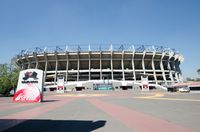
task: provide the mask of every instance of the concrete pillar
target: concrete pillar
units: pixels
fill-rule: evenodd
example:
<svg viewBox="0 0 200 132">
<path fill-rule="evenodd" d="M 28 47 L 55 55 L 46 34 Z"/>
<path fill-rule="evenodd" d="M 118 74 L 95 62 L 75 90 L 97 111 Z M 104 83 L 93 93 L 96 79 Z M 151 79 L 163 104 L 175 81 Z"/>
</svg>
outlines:
<svg viewBox="0 0 200 132">
<path fill-rule="evenodd" d="M 78 64 L 77 69 L 77 81 L 79 81 L 79 75 L 80 63 L 79 53 L 77 53 L 78 58 L 78 62 L 77 66 Z"/>
<path fill-rule="evenodd" d="M 168 65 L 170 78 L 172 83 L 174 82 L 173 75 L 172 74 L 172 70 L 170 64 L 170 60 L 172 56 L 171 54 L 168 59 Z"/>
<path fill-rule="evenodd" d="M 25 68 L 24 62 L 21 58 L 20 56 L 19 59 L 20 60 L 22 65 L 21 66 L 21 70 L 24 70 Z"/>
<path fill-rule="evenodd" d="M 44 54 L 45 58 L 45 62 L 44 75 L 44 83 L 46 80 L 47 74 L 48 62 L 46 53 Z"/>
<path fill-rule="evenodd" d="M 37 59 L 36 61 L 36 65 L 35 69 L 38 69 L 38 65 L 39 63 Z"/>
<path fill-rule="evenodd" d="M 113 51 L 111 49 L 111 77 L 113 81 Z"/>
<path fill-rule="evenodd" d="M 158 84 L 158 81 L 157 80 L 155 67 L 154 58 L 156 54 L 156 52 L 153 52 L 152 61 L 152 66 L 154 77 L 154 81 L 155 79 L 156 84 Z"/>
<path fill-rule="evenodd" d="M 89 51 L 89 61 L 88 59 L 89 63 L 89 68 L 88 66 L 89 70 L 89 80 L 91 80 L 91 56 Z"/>
<path fill-rule="evenodd" d="M 122 77 L 123 82 L 125 79 L 124 66 L 124 49 L 122 52 L 122 60 L 121 61 L 122 71 L 123 79 Z"/>
<path fill-rule="evenodd" d="M 69 63 L 68 52 L 66 50 L 66 76 L 65 79 L 67 83 L 68 77 L 68 71 Z"/>
<path fill-rule="evenodd" d="M 134 58 L 135 52 L 133 50 L 132 57 L 132 68 L 133 72 L 134 82 L 136 82 L 136 76 L 135 69 Z"/>
<path fill-rule="evenodd" d="M 28 63 L 28 67 L 26 68 L 30 69 L 31 67 L 31 62 L 28 58 L 28 56 L 25 56 L 26 59 Z"/>
<path fill-rule="evenodd" d="M 56 54 L 55 52 L 56 64 L 55 69 L 54 82 L 54 86 L 56 84 L 57 76 L 58 64 L 57 52 Z"/>
<path fill-rule="evenodd" d="M 175 77 L 178 83 L 179 82 L 180 82 L 178 77 L 178 73 L 176 71 L 175 73 Z"/>
<path fill-rule="evenodd" d="M 100 50 L 100 80 L 102 80 L 102 52 Z"/>
<path fill-rule="evenodd" d="M 165 84 L 167 84 L 166 77 L 163 64 L 163 59 L 165 55 L 165 53 L 162 53 L 162 55 L 160 63 L 160 67 L 162 71 L 162 75 L 165 82 Z"/>
<path fill-rule="evenodd" d="M 35 52 L 33 55 L 35 59 L 36 63 L 35 69 L 38 69 L 38 63 L 37 54 Z"/>
<path fill-rule="evenodd" d="M 28 65 L 28 69 L 32 68 L 29 66 L 31 66 L 31 62 L 29 60 Z"/>
<path fill-rule="evenodd" d="M 146 74 L 145 65 L 144 59 L 146 52 L 145 50 L 143 53 L 142 63 L 143 73 L 144 74 Z"/>
<path fill-rule="evenodd" d="M 175 77 L 178 82 L 180 82 L 178 74 L 179 72 L 177 68 L 178 63 L 177 65 L 178 61 L 178 57 L 175 57 L 174 63 L 175 71 Z"/>
<path fill-rule="evenodd" d="M 183 78 L 181 74 L 180 73 L 178 74 L 179 82 L 183 82 Z"/>
<path fill-rule="evenodd" d="M 25 57 L 28 63 L 28 69 L 32 68 L 31 67 L 31 61 L 29 60 L 27 55 L 25 55 Z M 24 62 L 23 63 L 24 65 Z"/>
<path fill-rule="evenodd" d="M 174 76 L 174 80 L 176 80 L 177 82 L 176 73 L 175 62 L 174 61 L 176 60 L 173 60 L 172 64 L 175 77 Z"/>
<path fill-rule="evenodd" d="M 22 70 L 26 69 L 25 68 L 24 64 L 22 64 Z"/>
</svg>

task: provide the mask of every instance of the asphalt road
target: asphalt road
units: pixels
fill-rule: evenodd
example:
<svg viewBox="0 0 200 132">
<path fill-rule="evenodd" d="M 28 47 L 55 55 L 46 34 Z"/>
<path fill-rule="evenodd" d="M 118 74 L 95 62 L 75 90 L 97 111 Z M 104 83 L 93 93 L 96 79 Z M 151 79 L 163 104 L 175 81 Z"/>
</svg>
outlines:
<svg viewBox="0 0 200 132">
<path fill-rule="evenodd" d="M 11 97 L 0 97 L 0 131 L 18 131 L 41 132 L 50 131 L 55 132 L 61 131 L 66 132 L 87 132 L 91 131 L 106 132 L 113 131 L 118 132 L 145 131 L 162 132 L 177 131 L 185 132 L 192 131 L 200 131 L 199 121 L 200 123 L 200 93 L 196 92 L 189 93 L 170 93 L 162 91 L 154 91 L 146 92 L 129 90 L 127 91 L 87 91 L 67 93 L 63 94 L 49 93 L 48 92 L 44 93 L 44 102 L 40 103 L 13 103 Z"/>
</svg>

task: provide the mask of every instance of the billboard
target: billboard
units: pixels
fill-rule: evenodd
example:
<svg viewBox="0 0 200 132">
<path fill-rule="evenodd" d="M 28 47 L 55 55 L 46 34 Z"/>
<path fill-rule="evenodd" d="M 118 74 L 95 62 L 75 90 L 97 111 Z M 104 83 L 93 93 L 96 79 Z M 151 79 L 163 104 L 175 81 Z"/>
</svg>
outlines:
<svg viewBox="0 0 200 132">
<path fill-rule="evenodd" d="M 34 69 L 28 69 L 20 72 L 18 82 L 17 88 L 13 98 L 14 103 L 15 102 L 41 102 L 42 100 L 43 80 L 43 72 L 42 70 Z"/>
</svg>

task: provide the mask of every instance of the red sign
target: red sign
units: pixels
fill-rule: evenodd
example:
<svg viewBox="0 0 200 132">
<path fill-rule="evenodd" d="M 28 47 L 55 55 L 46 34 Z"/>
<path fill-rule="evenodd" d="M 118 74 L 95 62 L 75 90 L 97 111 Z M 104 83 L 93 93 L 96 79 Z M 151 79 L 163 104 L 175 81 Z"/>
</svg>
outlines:
<svg viewBox="0 0 200 132">
<path fill-rule="evenodd" d="M 23 88 L 19 90 L 14 94 L 13 101 L 16 102 L 40 102 L 41 99 L 41 95 L 39 90 L 33 88 L 35 87 L 30 83 L 28 84 Z"/>
<path fill-rule="evenodd" d="M 34 69 L 29 69 L 27 70 L 21 71 L 19 76 L 17 89 L 15 95 L 14 93 L 13 101 L 16 102 L 41 102 L 42 98 L 42 92 L 43 76 L 43 72 L 42 70 Z"/>
</svg>

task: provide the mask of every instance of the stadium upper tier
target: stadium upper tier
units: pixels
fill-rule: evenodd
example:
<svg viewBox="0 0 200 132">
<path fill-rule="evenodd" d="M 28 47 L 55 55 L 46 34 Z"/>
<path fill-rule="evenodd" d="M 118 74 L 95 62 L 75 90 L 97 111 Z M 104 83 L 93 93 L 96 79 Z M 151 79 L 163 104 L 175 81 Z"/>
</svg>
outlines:
<svg viewBox="0 0 200 132">
<path fill-rule="evenodd" d="M 141 75 L 147 75 L 150 83 L 156 83 L 154 84 L 165 83 L 165 84 L 170 83 L 178 82 L 182 81 L 182 76 L 180 68 L 180 64 L 184 59 L 182 55 L 176 50 L 161 46 L 143 45 L 99 45 L 101 46 L 93 45 L 84 46 L 74 45 L 64 45 L 66 46 L 44 47 L 37 47 L 24 50 L 14 58 L 17 64 L 23 69 L 35 68 L 44 70 L 46 82 L 52 82 L 56 83 L 56 78 L 59 74 L 65 76 L 65 82 L 74 81 L 103 80 L 106 79 L 124 81 L 128 80 L 132 80 L 136 82 L 141 82 Z"/>
</svg>

